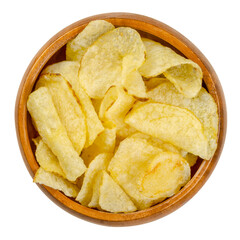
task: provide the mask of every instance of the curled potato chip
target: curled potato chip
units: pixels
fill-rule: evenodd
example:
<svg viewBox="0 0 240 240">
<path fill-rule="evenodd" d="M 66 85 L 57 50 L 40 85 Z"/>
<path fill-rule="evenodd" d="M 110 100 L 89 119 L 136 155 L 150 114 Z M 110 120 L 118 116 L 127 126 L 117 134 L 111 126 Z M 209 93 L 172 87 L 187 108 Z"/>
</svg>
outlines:
<svg viewBox="0 0 240 240">
<path fill-rule="evenodd" d="M 99 116 L 101 120 L 109 123 L 111 122 L 112 126 L 117 127 L 115 128 L 119 129 L 125 126 L 124 119 L 127 113 L 133 105 L 135 101 L 135 100 L 132 96 L 127 93 L 120 87 L 113 87 L 108 90 L 108 91 L 104 97 L 100 106 L 99 112 Z"/>
<path fill-rule="evenodd" d="M 97 115 L 90 98 L 82 88 L 80 85 L 78 77 L 78 73 L 80 65 L 78 62 L 70 61 L 63 61 L 49 66 L 44 70 L 43 70 L 42 74 L 47 73 L 58 73 L 60 74 L 69 82 L 73 89 L 80 103 L 86 119 L 86 123 L 87 131 L 85 146 L 83 147 L 87 147 L 91 145 L 94 141 L 98 134 L 104 130 L 103 126 Z"/>
<path fill-rule="evenodd" d="M 201 68 L 195 63 L 189 59 L 186 59 L 176 53 L 171 49 L 160 44 L 160 43 L 153 41 L 149 39 L 143 38 L 143 42 L 146 48 L 146 60 L 144 64 L 139 68 L 139 72 L 145 77 L 149 78 L 158 76 L 158 75 L 162 74 L 174 84 L 177 90 L 189 98 L 195 97 L 201 89 L 202 81 L 202 76 L 203 76 Z"/>
<path fill-rule="evenodd" d="M 111 129 L 105 128 L 103 132 L 99 134 L 97 138 L 95 140 L 92 145 L 87 148 L 83 149 L 81 156 L 83 159 L 86 166 L 88 166 L 91 161 L 98 155 L 101 153 L 113 153 L 115 147 L 116 137 L 116 130 L 115 128 Z"/>
<path fill-rule="evenodd" d="M 63 77 L 59 74 L 54 74 L 46 73 L 48 74 L 41 75 L 37 83 L 36 89 L 40 87 L 44 86 L 48 88 L 50 92 L 55 106 L 60 119 L 66 130 L 75 150 L 80 154 L 85 144 L 86 138 L 86 130 L 85 117 L 81 108 L 73 94 L 71 89 Z"/>
<path fill-rule="evenodd" d="M 47 87 L 40 87 L 29 95 L 27 103 L 27 108 L 34 122 L 36 127 L 39 134 L 42 138 L 44 142 L 48 145 L 51 150 L 57 157 L 59 161 L 61 167 L 65 174 L 67 179 L 71 181 L 74 181 L 85 172 L 86 168 L 83 161 L 75 150 L 69 138 L 65 129 L 60 120 L 55 107 L 50 93 Z"/>
<path fill-rule="evenodd" d="M 185 97 L 177 91 L 173 84 L 169 82 L 164 82 L 154 89 L 148 92 L 148 97 L 152 100 L 156 102 L 164 103 L 180 107 L 185 108 L 193 112 L 195 116 L 199 119 L 203 126 L 205 136 L 208 140 L 208 148 L 206 156 L 205 154 L 205 159 L 210 159 L 213 155 L 217 147 L 218 131 L 218 117 L 217 106 L 214 100 L 210 94 L 202 87 L 198 95 L 194 98 L 190 99 Z"/>
<path fill-rule="evenodd" d="M 80 62 L 88 47 L 94 43 L 97 39 L 98 37 L 107 32 L 114 29 L 114 26 L 110 23 L 104 20 L 94 20 L 96 21 L 91 21 L 74 39 L 69 41 L 66 46 L 66 59 L 69 60 L 76 61 Z"/>
<path fill-rule="evenodd" d="M 132 212 L 137 210 L 136 206 L 135 206 L 131 200 L 118 184 L 117 184 L 107 172 L 103 170 L 102 179 L 102 181 L 100 185 L 99 194 L 99 205 L 101 209 L 106 211 L 115 213 L 122 212 Z"/>
<path fill-rule="evenodd" d="M 66 177 L 61 167 L 57 158 L 52 152 L 48 146 L 42 141 L 41 136 L 40 138 L 39 136 L 38 141 L 34 141 L 36 146 L 36 151 L 35 153 L 36 159 L 39 164 L 44 170 L 48 172 L 52 172 L 57 174 L 65 178 L 67 178 Z"/>
<path fill-rule="evenodd" d="M 121 142 L 115 154 L 111 160 L 109 164 L 108 169 L 112 177 L 124 190 L 130 197 L 138 209 L 144 209 L 150 206 L 159 201 L 159 199 L 151 199 L 141 194 L 139 190 L 139 178 L 144 176 L 144 172 L 146 168 L 150 163 L 155 156 L 163 151 L 163 150 L 148 143 L 146 139 L 128 137 Z"/>
<path fill-rule="evenodd" d="M 91 98 L 102 98 L 107 91 L 112 86 L 122 86 L 127 76 L 132 72 L 138 69 L 142 65 L 144 58 L 145 48 L 139 34 L 136 30 L 126 27 L 119 27 L 100 36 L 87 50 L 82 59 L 79 74 L 79 78 L 81 85 L 86 91 Z"/>
<path fill-rule="evenodd" d="M 162 152 L 155 157 L 149 166 L 147 166 L 147 169 L 140 181 L 141 183 L 140 192 L 145 196 L 151 198 L 163 198 L 170 197 L 178 192 L 182 186 L 183 186 L 189 181 L 191 173 L 189 165 L 187 161 L 178 154 L 169 152 Z"/>
<path fill-rule="evenodd" d="M 79 191 L 79 190 L 78 186 L 70 182 L 62 177 L 50 172 L 45 171 L 41 166 L 37 171 L 34 177 L 34 182 L 36 183 L 43 184 L 52 188 L 63 192 L 66 196 L 75 198 L 77 195 Z"/>
<path fill-rule="evenodd" d="M 90 164 L 87 170 L 86 171 L 83 181 L 82 187 L 76 199 L 78 201 L 83 205 L 87 206 L 90 201 L 92 197 L 93 191 L 93 185 L 96 175 L 99 171 L 107 168 L 109 162 L 111 157 L 112 157 L 112 154 L 108 153 L 102 153 L 95 157 L 93 161 Z"/>
<path fill-rule="evenodd" d="M 124 121 L 131 126 L 144 133 L 160 139 L 170 143 L 186 151 L 194 154 L 199 156 L 203 158 L 207 158 L 207 147 L 208 141 L 204 134 L 203 125 L 195 115 L 191 112 L 189 110 L 165 104 L 159 103 L 148 103 L 144 103 L 137 107 L 132 109 L 127 115 Z"/>
</svg>

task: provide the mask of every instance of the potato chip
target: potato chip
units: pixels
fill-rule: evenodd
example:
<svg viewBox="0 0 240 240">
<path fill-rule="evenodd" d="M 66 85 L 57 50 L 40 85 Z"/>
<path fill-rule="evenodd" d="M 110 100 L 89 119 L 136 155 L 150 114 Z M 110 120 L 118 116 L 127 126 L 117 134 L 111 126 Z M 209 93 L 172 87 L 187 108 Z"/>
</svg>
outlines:
<svg viewBox="0 0 240 240">
<path fill-rule="evenodd" d="M 69 41 L 66 46 L 66 59 L 80 62 L 88 47 L 94 43 L 97 39 L 98 37 L 107 32 L 114 29 L 114 26 L 110 23 L 104 20 L 94 20 L 96 21 L 91 21 L 74 39 Z"/>
<path fill-rule="evenodd" d="M 34 177 L 34 181 L 35 183 L 44 184 L 44 185 L 60 191 L 64 193 L 66 196 L 75 198 L 77 195 L 79 191 L 79 189 L 76 185 L 72 183 L 60 176 L 56 175 L 56 174 L 45 171 L 41 166 L 37 171 Z"/>
<path fill-rule="evenodd" d="M 48 172 L 52 172 L 57 174 L 65 178 L 67 178 L 66 177 L 61 167 L 57 158 L 52 152 L 50 148 L 42 141 L 41 137 L 38 137 L 38 141 L 34 141 L 36 146 L 36 151 L 35 153 L 36 159 L 39 164 L 44 170 Z"/>
<path fill-rule="evenodd" d="M 145 196 L 151 198 L 163 198 L 170 197 L 178 192 L 182 186 L 184 186 L 190 179 L 191 171 L 188 162 L 178 154 L 169 152 L 162 152 L 156 156 L 148 167 L 145 171 L 146 171 L 140 181 L 141 183 L 140 192 Z"/>
<path fill-rule="evenodd" d="M 214 100 L 210 94 L 202 87 L 198 95 L 194 98 L 190 99 L 185 97 L 177 91 L 173 84 L 169 82 L 164 82 L 154 89 L 148 92 L 148 97 L 152 100 L 157 102 L 164 103 L 180 107 L 185 108 L 193 112 L 195 116 L 199 119 L 203 126 L 204 130 L 204 134 L 208 140 L 208 151 L 204 159 L 210 159 L 213 155 L 217 147 L 218 131 L 218 117 L 217 106 Z"/>
<path fill-rule="evenodd" d="M 195 155 L 184 151 L 182 150 L 181 149 L 180 153 L 183 158 L 187 161 L 190 167 L 191 167 L 196 164 L 197 160 L 198 160 L 198 156 Z"/>
<path fill-rule="evenodd" d="M 151 163 L 152 159 L 157 155 L 163 151 L 163 150 L 148 143 L 146 139 L 128 137 L 121 142 L 115 154 L 109 164 L 108 169 L 112 177 L 124 190 L 131 198 L 138 209 L 144 209 L 148 207 L 157 202 L 160 199 L 151 199 L 142 195 L 139 191 L 139 183 L 138 178 L 143 177 L 146 166 Z"/>
<path fill-rule="evenodd" d="M 93 191 L 93 183 L 95 179 L 96 175 L 99 171 L 107 168 L 109 162 L 111 157 L 112 157 L 112 154 L 108 153 L 102 153 L 95 157 L 95 158 L 90 164 L 87 170 L 86 171 L 83 181 L 83 184 L 81 189 L 76 199 L 78 201 L 83 205 L 87 206 L 90 201 L 92 197 Z"/>
<path fill-rule="evenodd" d="M 139 98 L 146 98 L 147 96 L 146 91 L 146 87 L 142 78 L 141 74 L 137 71 L 132 71 L 134 72 L 129 73 L 125 79 L 123 79 L 123 85 L 129 94 Z"/>
<path fill-rule="evenodd" d="M 85 165 L 88 166 L 91 161 L 98 155 L 101 153 L 113 153 L 115 147 L 116 137 L 116 129 L 111 129 L 105 128 L 103 132 L 99 134 L 92 145 L 87 148 L 85 148 L 82 152 L 81 156 L 84 161 Z"/>
<path fill-rule="evenodd" d="M 48 88 L 50 92 L 55 106 L 60 119 L 66 130 L 75 150 L 80 154 L 85 144 L 86 138 L 86 130 L 85 117 L 81 108 L 73 94 L 71 89 L 63 77 L 59 74 L 53 74 L 48 73 L 41 76 L 37 82 L 36 89 L 40 87 L 44 86 Z"/>
<path fill-rule="evenodd" d="M 34 122 L 36 127 L 39 134 L 42 138 L 44 142 L 48 145 L 51 150 L 57 157 L 59 161 L 60 165 L 66 176 L 69 181 L 74 181 L 85 172 L 86 168 L 83 161 L 75 150 L 69 138 L 65 129 L 60 120 L 55 107 L 50 93 L 47 87 L 41 87 L 29 95 L 27 103 L 27 108 Z"/>
<path fill-rule="evenodd" d="M 147 80 L 144 81 L 145 85 L 147 89 L 147 91 L 149 91 L 153 89 L 163 82 L 168 81 L 166 78 L 156 77 L 152 77 L 154 78 L 151 78 Z"/>
<path fill-rule="evenodd" d="M 104 130 L 103 126 L 97 115 L 90 98 L 82 88 L 80 85 L 78 77 L 78 73 L 80 65 L 78 62 L 70 61 L 64 61 L 48 66 L 44 71 L 43 69 L 43 74 L 46 73 L 58 73 L 60 74 L 69 82 L 73 89 L 81 105 L 83 111 L 86 118 L 87 135 L 86 138 L 85 147 L 87 147 L 91 145 L 94 141 L 98 134 Z"/>
<path fill-rule="evenodd" d="M 99 191 L 99 204 L 100 208 L 106 211 L 115 213 L 124 212 L 132 212 L 137 210 L 136 206 L 135 206 L 131 200 L 118 184 L 112 179 L 106 171 L 103 171 L 102 180 Z"/>
<path fill-rule="evenodd" d="M 100 104 L 101 106 L 102 99 L 91 99 L 92 101 L 93 106 L 97 114 L 99 114 Z"/>
<path fill-rule="evenodd" d="M 138 131 L 134 128 L 126 124 L 125 125 L 117 130 L 117 137 L 116 135 L 117 140 L 121 141 L 126 138 L 137 132 Z"/>
<path fill-rule="evenodd" d="M 199 156 L 205 159 L 207 156 L 207 147 L 208 141 L 204 134 L 203 125 L 195 115 L 191 112 L 189 110 L 165 104 L 159 103 L 153 103 L 144 103 L 137 107 L 132 109 L 127 115 L 124 121 L 131 126 L 144 133 L 160 139 L 170 143 L 186 151 Z"/>
<path fill-rule="evenodd" d="M 145 48 L 139 34 L 136 30 L 126 27 L 120 27 L 104 34 L 95 41 L 87 50 L 82 59 L 79 74 L 79 78 L 81 85 L 86 91 L 91 98 L 103 98 L 104 95 L 111 86 L 122 86 L 127 76 L 132 72 L 138 69 L 144 61 Z"/>
<path fill-rule="evenodd" d="M 160 148 L 164 151 L 176 153 L 180 154 L 189 164 L 190 167 L 194 165 L 196 162 L 198 158 L 198 156 L 194 155 L 183 150 L 169 143 L 163 141 L 159 139 L 139 132 L 137 132 L 133 134 L 132 133 L 131 137 L 136 138 L 141 138 L 145 139 L 152 145 Z"/>
<path fill-rule="evenodd" d="M 96 175 L 94 180 L 92 190 L 93 188 L 91 200 L 88 205 L 88 207 L 100 209 L 98 210 L 102 210 L 99 204 L 100 188 L 102 181 L 103 170 L 99 170 L 101 171 L 98 171 Z"/>
<path fill-rule="evenodd" d="M 104 97 L 100 106 L 99 112 L 99 116 L 101 120 L 107 122 L 111 122 L 113 126 L 119 129 L 125 126 L 124 119 L 127 113 L 131 108 L 134 104 L 135 100 L 132 96 L 127 93 L 120 87 L 111 87 Z"/>
<path fill-rule="evenodd" d="M 176 53 L 171 49 L 160 44 L 160 43 L 153 41 L 149 39 L 143 38 L 143 42 L 146 48 L 146 60 L 144 64 L 139 68 L 139 72 L 145 77 L 149 78 L 158 76 L 158 75 L 162 74 L 169 80 L 174 84 L 177 90 L 189 98 L 195 97 L 201 89 L 202 81 L 203 74 L 201 68 L 195 63 L 189 59 L 186 59 Z"/>
</svg>

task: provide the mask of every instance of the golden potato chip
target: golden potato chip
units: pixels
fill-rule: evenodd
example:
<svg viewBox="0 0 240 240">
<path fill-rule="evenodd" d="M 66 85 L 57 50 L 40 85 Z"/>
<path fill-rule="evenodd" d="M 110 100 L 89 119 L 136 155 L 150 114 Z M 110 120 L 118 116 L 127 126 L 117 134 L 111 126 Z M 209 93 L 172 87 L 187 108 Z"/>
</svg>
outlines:
<svg viewBox="0 0 240 240">
<path fill-rule="evenodd" d="M 147 96 L 146 91 L 146 87 L 142 78 L 141 74 L 137 71 L 136 70 L 130 73 L 129 73 L 125 79 L 123 79 L 123 85 L 126 90 L 127 90 L 128 94 L 132 95 L 139 98 L 146 98 Z"/>
<path fill-rule="evenodd" d="M 60 176 L 56 175 L 56 174 L 45 171 L 41 166 L 37 171 L 34 177 L 34 182 L 36 183 L 43 184 L 52 188 L 63 192 L 66 196 L 75 198 L 77 195 L 79 191 L 79 189 L 76 185 L 72 183 Z"/>
<path fill-rule="evenodd" d="M 99 171 L 107 168 L 109 162 L 111 157 L 112 157 L 112 154 L 108 153 L 102 153 L 95 157 L 95 158 L 90 164 L 88 168 L 85 173 L 84 179 L 83 180 L 83 184 L 81 189 L 76 199 L 78 201 L 83 205 L 87 206 L 90 201 L 92 197 L 93 191 L 93 183 L 95 179 L 96 175 Z"/>
<path fill-rule="evenodd" d="M 60 119 L 66 130 L 75 150 L 80 154 L 85 144 L 86 138 L 86 131 L 85 117 L 81 108 L 73 94 L 71 89 L 63 77 L 59 74 L 46 73 L 48 74 L 41 75 L 36 85 L 36 89 L 44 86 L 48 88 L 51 94 L 53 102 L 55 106 Z"/>
<path fill-rule="evenodd" d="M 202 76 L 203 76 L 201 68 L 195 63 L 189 59 L 186 59 L 176 53 L 171 49 L 160 44 L 160 43 L 153 41 L 149 39 L 143 38 L 143 42 L 146 48 L 146 60 L 144 64 L 139 68 L 139 72 L 145 77 L 149 78 L 151 77 L 155 77 L 162 74 L 169 80 L 174 84 L 177 90 L 189 98 L 195 97 L 201 89 L 202 81 Z"/>
<path fill-rule="evenodd" d="M 142 195 L 139 190 L 139 183 L 138 178 L 143 177 L 147 166 L 148 166 L 154 157 L 163 151 L 163 150 L 148 143 L 146 139 L 136 138 L 132 137 L 128 137 L 121 142 L 115 154 L 109 164 L 108 169 L 112 177 L 124 190 L 131 198 L 138 209 L 144 209 L 159 201 L 159 199 L 151 199 Z"/>
<path fill-rule="evenodd" d="M 81 156 L 84 161 L 85 165 L 88 166 L 91 161 L 98 155 L 101 153 L 113 153 L 115 147 L 116 137 L 116 129 L 111 129 L 105 128 L 103 132 L 99 134 L 97 138 L 95 140 L 92 145 L 87 148 L 83 149 Z"/>
<path fill-rule="evenodd" d="M 135 206 L 131 200 L 118 184 L 117 184 L 107 172 L 103 170 L 102 180 L 99 191 L 99 204 L 100 208 L 106 211 L 115 213 L 122 212 L 132 212 L 137 210 L 136 206 Z"/>
<path fill-rule="evenodd" d="M 102 99 L 91 99 L 92 101 L 93 106 L 97 114 L 99 114 L 100 104 L 101 106 Z"/>
<path fill-rule="evenodd" d="M 104 119 L 104 115 L 107 110 L 113 105 L 116 100 L 117 100 L 118 96 L 119 89 L 116 87 L 111 87 L 106 93 L 103 98 L 99 107 L 99 115 L 100 119 Z"/>
<path fill-rule="evenodd" d="M 189 110 L 165 104 L 159 103 L 153 103 L 144 103 L 137 107 L 132 109 L 127 115 L 124 121 L 131 126 L 144 133 L 160 139 L 170 143 L 186 151 L 199 156 L 205 159 L 207 156 L 207 147 L 208 141 L 204 134 L 203 125 L 195 115 L 191 112 Z"/>
<path fill-rule="evenodd" d="M 101 171 L 98 171 L 96 175 L 94 180 L 92 190 L 93 188 L 91 200 L 88 205 L 88 207 L 92 208 L 96 208 L 100 210 L 102 210 L 99 204 L 100 188 L 102 181 L 103 170 L 99 170 Z"/>
<path fill-rule="evenodd" d="M 102 121 L 107 123 L 109 126 L 119 129 L 125 128 L 126 124 L 124 123 L 124 119 L 127 113 L 131 108 L 134 104 L 135 100 L 132 96 L 125 92 L 122 88 L 118 87 L 111 87 L 107 92 L 102 101 L 99 111 L 99 116 Z"/>
<path fill-rule="evenodd" d="M 96 41 L 98 37 L 107 32 L 115 28 L 114 27 L 111 23 L 110 23 L 104 20 L 94 20 L 96 21 L 91 21 L 74 39 L 69 41 L 66 46 L 66 59 L 80 62 L 88 47 L 94 43 Z"/>
<path fill-rule="evenodd" d="M 137 132 L 138 131 L 134 128 L 126 124 L 125 125 L 117 130 L 117 137 L 116 135 L 117 140 L 121 141 L 126 138 Z"/>
<path fill-rule="evenodd" d="M 153 89 L 163 82 L 168 81 L 166 78 L 156 77 L 151 78 L 149 79 L 144 81 L 145 83 L 145 85 L 147 89 L 147 91 L 149 91 Z"/>
<path fill-rule="evenodd" d="M 140 179 L 141 184 L 140 191 L 144 196 L 151 198 L 163 198 L 170 197 L 178 192 L 182 186 L 184 186 L 190 179 L 191 171 L 188 162 L 178 154 L 169 152 L 162 152 L 156 156 L 150 164 L 145 171 L 144 176 Z"/>
<path fill-rule="evenodd" d="M 198 158 L 199 157 L 195 155 L 184 151 L 182 150 L 181 149 L 180 153 L 183 158 L 187 161 L 190 167 L 192 167 L 197 162 Z"/>
<path fill-rule="evenodd" d="M 82 59 L 79 74 L 79 78 L 81 85 L 86 91 L 91 98 L 102 98 L 107 91 L 112 86 L 122 86 L 127 76 L 132 72 L 138 69 L 144 61 L 145 48 L 139 34 L 136 30 L 126 27 L 119 27 L 100 36 L 87 50 Z"/>
<path fill-rule="evenodd" d="M 48 66 L 44 71 L 43 69 L 43 74 L 46 73 L 58 73 L 60 74 L 69 82 L 73 89 L 80 103 L 86 119 L 87 134 L 86 138 L 85 147 L 87 147 L 91 145 L 94 141 L 98 134 L 104 130 L 103 126 L 97 115 L 90 98 L 82 88 L 80 85 L 78 77 L 78 73 L 80 65 L 78 62 L 70 61 L 64 61 Z"/>
<path fill-rule="evenodd" d="M 36 127 L 39 134 L 42 138 L 44 142 L 48 145 L 51 150 L 57 157 L 59 161 L 60 165 L 66 176 L 69 181 L 74 181 L 85 172 L 86 168 L 83 161 L 75 150 L 69 138 L 65 129 L 60 120 L 55 107 L 50 93 L 47 87 L 40 87 L 29 95 L 27 103 L 27 108 L 34 122 Z"/>
<path fill-rule="evenodd" d="M 136 138 L 141 138 L 145 139 L 152 145 L 160 148 L 164 151 L 176 153 L 180 154 L 189 164 L 191 168 L 196 162 L 198 158 L 198 156 L 196 156 L 181 149 L 169 143 L 163 141 L 159 139 L 139 132 L 137 132 L 133 134 L 132 133 L 131 137 Z"/>
<path fill-rule="evenodd" d="M 149 135 L 144 134 L 140 132 L 137 132 L 131 135 L 131 137 L 135 138 L 139 138 L 146 139 L 148 142 L 149 143 L 154 146 L 161 148 L 162 150 L 176 153 L 180 153 L 180 150 L 176 147 L 169 143 L 167 143 L 157 138 L 153 137 Z"/>
<path fill-rule="evenodd" d="M 41 136 L 40 138 L 39 136 L 38 141 L 34 141 L 36 145 L 36 151 L 35 153 L 36 159 L 39 164 L 44 170 L 48 172 L 52 172 L 57 174 L 65 178 L 67 178 L 66 177 L 61 167 L 57 158 L 52 152 L 48 146 L 42 141 Z"/>
<path fill-rule="evenodd" d="M 148 97 L 152 100 L 157 102 L 164 103 L 180 107 L 185 108 L 193 112 L 195 116 L 199 119 L 203 126 L 204 134 L 208 140 L 208 151 L 204 159 L 210 159 L 213 155 L 217 147 L 218 131 L 218 117 L 217 106 L 214 100 L 210 94 L 202 87 L 198 95 L 194 98 L 190 99 L 185 97 L 177 91 L 173 84 L 169 82 L 164 82 L 154 89 L 148 92 Z"/>
</svg>

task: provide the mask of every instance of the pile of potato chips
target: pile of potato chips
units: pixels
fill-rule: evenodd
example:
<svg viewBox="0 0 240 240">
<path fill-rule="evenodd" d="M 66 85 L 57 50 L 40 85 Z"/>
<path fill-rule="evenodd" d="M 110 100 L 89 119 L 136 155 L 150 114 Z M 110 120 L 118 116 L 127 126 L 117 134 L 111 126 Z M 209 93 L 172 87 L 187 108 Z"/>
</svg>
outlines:
<svg viewBox="0 0 240 240">
<path fill-rule="evenodd" d="M 196 163 L 198 156 L 209 161 L 212 157 L 217 147 L 218 131 L 218 116 L 216 103 L 209 93 L 202 86 L 202 70 L 196 63 L 179 55 L 169 48 L 149 39 L 142 38 L 136 30 L 128 27 L 120 27 L 116 28 L 109 22 L 102 20 L 97 20 L 89 23 L 83 31 L 74 39 L 68 42 L 66 46 L 66 60 L 46 67 L 42 72 L 33 91 L 28 98 L 27 107 L 39 136 L 33 140 L 36 146 L 35 156 L 40 166 L 35 175 L 34 182 L 46 185 L 62 192 L 85 206 L 108 212 L 131 212 L 148 208 L 174 195 L 191 179 L 191 167 Z"/>
</svg>

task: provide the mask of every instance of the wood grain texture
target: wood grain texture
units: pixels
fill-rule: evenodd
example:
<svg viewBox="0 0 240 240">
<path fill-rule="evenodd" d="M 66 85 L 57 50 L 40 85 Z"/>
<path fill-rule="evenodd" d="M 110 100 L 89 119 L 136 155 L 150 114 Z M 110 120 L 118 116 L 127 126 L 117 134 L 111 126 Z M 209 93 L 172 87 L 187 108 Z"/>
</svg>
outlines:
<svg viewBox="0 0 240 240">
<path fill-rule="evenodd" d="M 65 59 L 65 44 L 83 30 L 90 21 L 98 19 L 104 19 L 110 22 L 116 26 L 127 26 L 138 30 L 141 35 L 160 42 L 186 57 L 199 64 L 203 71 L 203 76 L 204 84 L 217 103 L 219 118 L 219 126 L 218 147 L 212 159 L 209 161 L 199 159 L 196 165 L 192 170 L 193 172 L 191 180 L 181 190 L 181 191 L 172 197 L 148 209 L 132 213 L 122 214 L 117 214 L 109 213 L 88 208 L 69 198 L 60 192 L 49 187 L 39 186 L 42 191 L 56 204 L 70 213 L 85 220 L 104 225 L 113 226 L 125 226 L 141 224 L 158 219 L 169 214 L 179 208 L 196 194 L 208 179 L 215 167 L 221 154 L 225 139 L 227 122 L 226 106 L 224 96 L 220 82 L 214 70 L 211 65 L 205 57 L 191 42 L 178 32 L 170 27 L 154 19 L 140 15 L 128 13 L 108 13 L 94 16 L 81 20 L 65 28 L 50 39 L 38 52 L 29 65 L 22 79 L 17 96 L 15 110 L 15 115 L 16 131 L 20 149 L 26 166 L 32 178 L 39 166 L 34 157 L 35 148 L 32 143 L 31 139 L 37 135 L 31 123 L 29 114 L 27 112 L 26 102 L 43 67 L 53 63 Z"/>
</svg>

